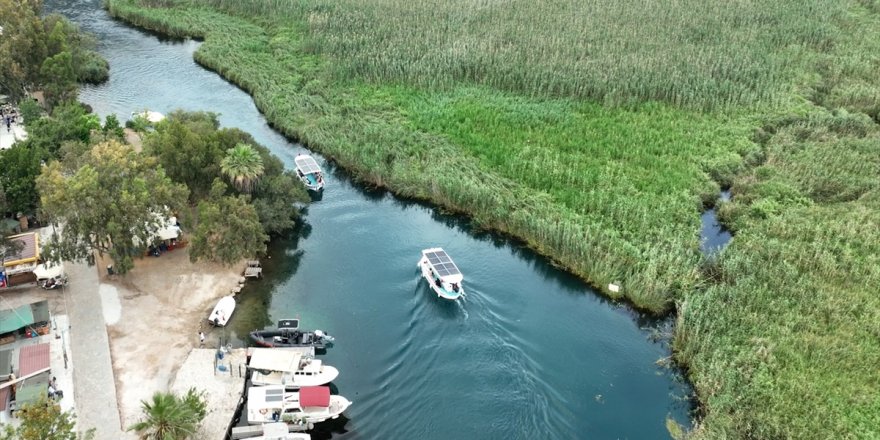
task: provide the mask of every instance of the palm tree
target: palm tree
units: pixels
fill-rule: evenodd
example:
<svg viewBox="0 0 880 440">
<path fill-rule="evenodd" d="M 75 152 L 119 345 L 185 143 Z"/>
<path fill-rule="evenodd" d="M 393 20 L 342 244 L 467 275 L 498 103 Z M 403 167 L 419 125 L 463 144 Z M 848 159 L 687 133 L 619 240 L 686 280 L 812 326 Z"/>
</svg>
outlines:
<svg viewBox="0 0 880 440">
<path fill-rule="evenodd" d="M 262 157 L 251 145 L 240 143 L 228 150 L 226 155 L 221 161 L 220 165 L 222 173 L 227 176 L 240 191 L 246 192 L 250 192 L 254 184 L 264 172 Z"/>
<path fill-rule="evenodd" d="M 201 421 L 206 413 L 206 405 L 200 393 L 191 388 L 184 397 L 179 397 L 171 393 L 156 392 L 150 402 L 141 401 L 144 416 L 142 420 L 128 428 L 129 431 L 136 431 L 141 440 L 183 440 L 191 438 L 196 432 Z"/>
</svg>

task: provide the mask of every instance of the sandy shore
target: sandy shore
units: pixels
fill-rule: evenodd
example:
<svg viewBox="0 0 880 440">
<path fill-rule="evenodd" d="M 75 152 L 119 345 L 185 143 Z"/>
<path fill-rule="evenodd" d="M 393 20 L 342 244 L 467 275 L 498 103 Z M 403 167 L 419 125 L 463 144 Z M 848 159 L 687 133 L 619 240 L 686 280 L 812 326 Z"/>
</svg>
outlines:
<svg viewBox="0 0 880 440">
<path fill-rule="evenodd" d="M 217 300 L 237 285 L 244 263 L 230 267 L 206 263 L 191 264 L 186 249 L 178 249 L 164 254 L 158 258 L 150 257 L 137 260 L 134 269 L 124 276 L 109 276 L 102 270 L 99 291 L 110 338 L 111 354 L 123 430 L 141 418 L 141 400 L 148 400 L 156 391 L 168 391 L 177 372 L 193 348 L 199 345 L 198 332 Z M 214 345 L 210 326 L 203 325 L 209 344 Z M 99 267 L 106 268 L 107 262 L 99 262 Z"/>
</svg>

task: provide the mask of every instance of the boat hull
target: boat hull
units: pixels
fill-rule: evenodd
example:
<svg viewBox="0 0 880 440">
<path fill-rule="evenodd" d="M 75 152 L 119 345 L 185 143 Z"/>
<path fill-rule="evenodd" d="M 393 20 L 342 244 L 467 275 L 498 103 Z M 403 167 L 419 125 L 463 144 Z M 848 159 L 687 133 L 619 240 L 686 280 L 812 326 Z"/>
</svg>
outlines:
<svg viewBox="0 0 880 440">
<path fill-rule="evenodd" d="M 225 326 L 231 317 L 236 307 L 236 303 L 233 296 L 225 296 L 219 300 L 215 307 L 209 315 L 208 320 L 209 323 L 216 326 Z"/>
<path fill-rule="evenodd" d="M 284 385 L 286 390 L 295 390 L 304 387 L 325 385 L 336 379 L 340 373 L 335 367 L 323 365 L 320 373 L 308 375 L 293 373 L 285 373 L 273 372 L 269 374 L 264 374 L 255 370 L 252 375 L 251 381 L 253 385 L 257 386 L 278 385 Z"/>
<path fill-rule="evenodd" d="M 325 408 L 319 407 L 313 408 L 307 407 L 291 415 L 285 413 L 279 417 L 273 414 L 275 411 L 284 413 L 282 407 L 275 410 L 266 410 L 265 412 L 249 409 L 247 416 L 248 423 L 252 425 L 258 425 L 282 421 L 289 423 L 317 423 L 338 418 L 352 403 L 343 396 L 333 395 L 330 399 L 329 407 Z M 293 420 L 284 420 L 285 416 Z"/>
<path fill-rule="evenodd" d="M 286 332 L 279 330 L 263 330 L 259 331 L 254 331 L 250 333 L 250 338 L 256 345 L 269 348 L 284 347 L 313 347 L 318 350 L 324 350 L 332 343 L 323 337 L 317 337 L 314 332 L 306 331 L 296 332 L 296 336 L 290 337 L 291 332 Z"/>
</svg>

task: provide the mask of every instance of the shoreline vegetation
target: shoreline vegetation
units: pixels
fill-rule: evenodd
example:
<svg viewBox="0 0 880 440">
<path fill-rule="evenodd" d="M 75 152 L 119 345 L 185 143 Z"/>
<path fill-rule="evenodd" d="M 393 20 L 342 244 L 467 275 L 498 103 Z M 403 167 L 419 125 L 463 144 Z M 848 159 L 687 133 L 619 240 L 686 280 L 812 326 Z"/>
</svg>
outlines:
<svg viewBox="0 0 880 440">
<path fill-rule="evenodd" d="M 195 53 L 196 61 L 246 90 L 275 128 L 325 154 L 365 182 L 470 215 L 478 225 L 512 234 L 614 297 L 604 286 L 618 281 L 627 300 L 654 313 L 678 311 L 673 353 L 693 384 L 702 407 L 694 426 L 669 432 L 690 438 L 870 438 L 880 435 L 880 317 L 880 240 L 873 239 L 880 224 L 880 82 L 875 54 L 880 53 L 880 5 L 875 1 L 810 0 L 805 4 L 737 4 L 695 1 L 634 7 L 614 2 L 490 5 L 483 2 L 261 1 L 107 0 L 109 13 L 134 25 L 174 37 L 196 37 L 205 41 Z M 734 199 L 719 206 L 719 216 L 737 234 L 728 248 L 712 259 L 699 254 L 699 211 L 717 197 L 719 187 L 730 187 Z"/>
</svg>

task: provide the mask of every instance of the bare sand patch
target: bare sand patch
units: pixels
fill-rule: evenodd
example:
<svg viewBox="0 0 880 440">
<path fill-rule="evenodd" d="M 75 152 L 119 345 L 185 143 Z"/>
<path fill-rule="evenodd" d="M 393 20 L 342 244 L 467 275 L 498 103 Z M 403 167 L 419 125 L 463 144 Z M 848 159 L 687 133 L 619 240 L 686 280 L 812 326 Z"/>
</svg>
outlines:
<svg viewBox="0 0 880 440">
<path fill-rule="evenodd" d="M 193 348 L 199 345 L 198 333 L 201 327 L 211 339 L 211 330 L 205 320 L 218 299 L 227 294 L 237 285 L 244 262 L 231 268 L 209 263 L 190 263 L 186 249 L 179 249 L 154 257 L 147 257 L 136 261 L 134 269 L 124 276 L 101 274 L 102 300 L 114 288 L 121 307 L 117 323 L 108 322 L 113 369 L 117 387 L 117 396 L 123 428 L 129 427 L 141 417 L 141 401 L 150 399 L 156 391 L 168 391 L 177 371 Z M 101 267 L 106 267 L 108 263 L 102 260 Z M 105 307 L 112 298 L 104 301 Z"/>
</svg>

